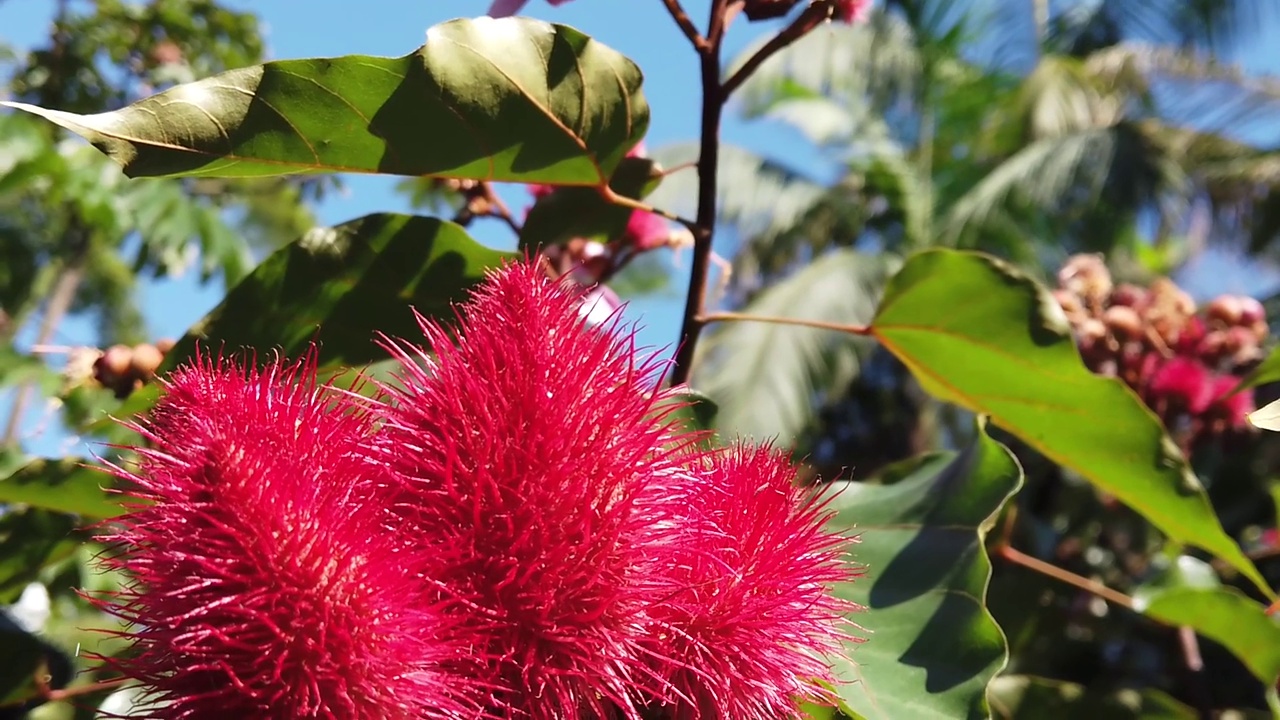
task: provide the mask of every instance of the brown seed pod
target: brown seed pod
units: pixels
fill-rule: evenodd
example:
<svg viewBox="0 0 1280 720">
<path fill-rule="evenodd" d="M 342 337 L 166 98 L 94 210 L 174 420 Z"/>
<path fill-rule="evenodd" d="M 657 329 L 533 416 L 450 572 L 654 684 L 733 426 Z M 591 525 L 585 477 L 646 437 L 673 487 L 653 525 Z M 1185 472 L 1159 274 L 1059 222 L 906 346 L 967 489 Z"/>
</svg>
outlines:
<svg viewBox="0 0 1280 720">
<path fill-rule="evenodd" d="M 171 338 L 161 338 L 155 342 L 155 347 L 164 355 L 168 355 L 176 344 L 175 340 Z"/>
<path fill-rule="evenodd" d="M 1058 274 L 1060 287 L 1073 291 L 1083 298 L 1086 305 L 1092 307 L 1100 305 L 1111 293 L 1113 285 L 1112 278 L 1103 258 L 1100 254 L 1079 254 L 1070 257 Z"/>
<path fill-rule="evenodd" d="M 1128 283 L 1122 283 L 1114 288 L 1109 299 L 1111 305 L 1118 305 L 1135 308 L 1141 308 L 1147 303 L 1148 293 L 1146 289 L 1139 286 Z"/>
<path fill-rule="evenodd" d="M 163 353 L 153 345 L 144 343 L 138 345 L 133 348 L 131 368 L 135 377 L 143 379 L 152 379 L 163 360 Z"/>
<path fill-rule="evenodd" d="M 121 344 L 110 346 L 95 363 L 95 376 L 99 383 L 108 387 L 113 387 L 118 381 L 129 373 L 132 361 L 133 352 L 132 348 Z"/>
<path fill-rule="evenodd" d="M 1215 298 L 1205 306 L 1205 316 L 1211 326 L 1232 327 L 1240 324 L 1244 311 L 1244 305 L 1240 296 L 1230 295 L 1222 295 Z"/>
<path fill-rule="evenodd" d="M 1102 319 L 1107 328 L 1118 340 L 1132 340 L 1142 337 L 1145 333 L 1145 328 L 1142 319 L 1136 310 L 1128 306 L 1116 305 L 1106 309 Z"/>
</svg>

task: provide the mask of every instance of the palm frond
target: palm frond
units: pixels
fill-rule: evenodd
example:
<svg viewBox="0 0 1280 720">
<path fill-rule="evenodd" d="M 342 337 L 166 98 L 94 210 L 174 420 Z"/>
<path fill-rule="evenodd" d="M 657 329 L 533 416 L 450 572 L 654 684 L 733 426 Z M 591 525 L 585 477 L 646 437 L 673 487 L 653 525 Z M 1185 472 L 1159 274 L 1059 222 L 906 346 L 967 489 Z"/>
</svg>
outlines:
<svg viewBox="0 0 1280 720">
<path fill-rule="evenodd" d="M 818 406 L 831 394 L 842 391 L 857 375 L 864 355 L 873 346 L 863 338 L 830 330 L 750 322 L 733 322 L 715 328 L 702 340 L 692 384 L 720 404 L 716 421 L 719 432 L 761 441 L 774 438 L 789 444 L 814 423 Z M 742 311 L 752 314 L 798 318 L 836 323 L 860 323 L 870 321 L 885 279 L 898 264 L 891 255 L 872 256 L 841 248 L 822 256 L 784 280 L 765 290 Z"/>
</svg>

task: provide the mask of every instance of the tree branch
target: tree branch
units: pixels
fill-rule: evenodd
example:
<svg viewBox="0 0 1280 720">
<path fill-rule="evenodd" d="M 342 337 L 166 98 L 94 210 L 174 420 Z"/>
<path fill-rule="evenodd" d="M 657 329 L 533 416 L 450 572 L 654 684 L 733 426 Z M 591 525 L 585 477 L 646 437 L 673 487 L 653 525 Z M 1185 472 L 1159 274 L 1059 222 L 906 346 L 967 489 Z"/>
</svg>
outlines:
<svg viewBox="0 0 1280 720">
<path fill-rule="evenodd" d="M 753 322 L 814 328 L 864 336 L 871 335 L 870 327 L 862 325 L 835 323 L 797 318 L 758 315 L 729 312 L 722 312 L 699 315 L 696 319 L 700 324 L 705 325 L 714 322 Z"/>
<path fill-rule="evenodd" d="M 829 4 L 820 2 L 809 5 L 788 27 L 772 38 L 754 54 L 730 77 L 725 81 L 721 90 L 722 96 L 725 100 L 740 86 L 770 57 L 802 37 L 824 20 L 830 17 L 832 10 Z"/>
<path fill-rule="evenodd" d="M 678 0 L 663 0 L 666 7 L 677 24 L 699 53 L 705 53 L 711 50 L 707 40 L 703 38 L 683 8 Z"/>
<path fill-rule="evenodd" d="M 717 208 L 717 182 L 720 126 L 724 104 L 724 95 L 720 87 L 722 41 L 727 0 L 713 0 L 711 4 L 707 48 L 700 56 L 702 92 L 700 151 L 697 165 L 699 180 L 697 215 L 693 229 L 694 243 L 690 282 L 687 294 L 680 338 L 670 382 L 674 386 L 687 382 L 691 371 L 695 348 L 702 325 L 697 319 L 704 309 Z"/>
</svg>

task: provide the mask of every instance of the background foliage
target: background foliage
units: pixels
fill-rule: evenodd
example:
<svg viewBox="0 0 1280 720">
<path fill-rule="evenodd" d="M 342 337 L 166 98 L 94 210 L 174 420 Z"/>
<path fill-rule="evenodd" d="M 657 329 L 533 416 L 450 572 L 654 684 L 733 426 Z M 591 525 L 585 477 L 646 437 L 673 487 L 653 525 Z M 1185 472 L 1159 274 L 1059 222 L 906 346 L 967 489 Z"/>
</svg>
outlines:
<svg viewBox="0 0 1280 720">
<path fill-rule="evenodd" d="M 872 639 L 852 652 L 839 712 L 853 718 L 1198 718 L 1229 709 L 1247 717 L 1272 715 L 1280 666 L 1280 628 L 1264 613 L 1280 580 L 1276 436 L 1240 432 L 1183 456 L 1158 417 L 1127 387 L 1088 371 L 1048 286 L 1070 254 L 1103 252 L 1119 279 L 1145 285 L 1170 274 L 1193 286 L 1197 258 L 1212 252 L 1246 254 L 1251 268 L 1273 268 L 1280 229 L 1280 176 L 1276 172 L 1280 79 L 1248 73 L 1232 61 L 1239 46 L 1274 39 L 1280 20 L 1251 2 L 962 2 L 894 0 L 877 3 L 865 24 L 827 24 L 772 56 L 739 88 L 730 112 L 792 128 L 839 166 L 835 178 L 778 161 L 767 148 L 721 147 L 714 220 L 732 268 L 715 309 L 792 322 L 713 321 L 698 347 L 691 385 L 715 403 L 689 421 L 797 448 L 805 478 L 830 483 L 838 528 L 859 535 L 867 579 L 838 590 L 870 608 L 857 618 Z M 467 82 L 487 63 L 387 47 L 392 78 L 383 87 L 308 60 L 235 76 L 265 101 L 292 100 L 289 143 L 261 141 L 281 128 L 250 112 L 231 113 L 239 135 L 195 137 L 203 161 L 111 137 L 111 118 L 144 116 L 128 105 L 167 88 L 263 61 L 264 47 L 255 15 L 201 0 L 60 3 L 46 43 L 6 65 L 7 94 L 114 153 L 130 175 L 178 177 L 129 180 L 104 154 L 26 112 L 0 113 L 0 381 L 10 393 L 0 466 L 0 603 L 0 717 L 89 718 L 110 687 L 55 703 L 57 691 L 111 680 L 75 650 L 119 651 L 91 631 L 114 626 L 75 594 L 119 581 L 95 573 L 89 523 L 119 510 L 100 490 L 104 478 L 66 458 L 30 458 L 22 441 L 50 428 L 22 427 L 30 406 L 51 403 L 56 431 L 98 440 L 129 440 L 109 419 L 145 410 L 157 394 L 149 376 L 189 356 L 197 340 L 293 353 L 319 334 L 329 369 L 373 362 L 371 335 L 409 323 L 406 304 L 442 316 L 482 272 L 507 256 L 467 235 L 473 219 L 497 215 L 520 231 L 520 247 L 617 238 L 627 215 L 601 200 L 602 187 L 687 218 L 698 214 L 697 142 L 648 149 L 666 175 L 656 184 L 652 163 L 622 158 L 650 121 L 638 73 L 622 56 L 571 29 L 498 52 L 469 24 L 444 28 L 515 68 L 490 78 L 505 103 L 467 105 Z M 135 289 L 141 276 L 190 272 L 229 288 L 225 301 L 172 346 L 147 336 Z M 332 228 L 316 228 L 310 208 L 338 185 L 333 175 L 274 175 L 340 168 L 408 175 L 401 187 L 415 208 L 453 220 L 378 213 Z M 523 58 L 543 42 L 585 47 L 586 83 L 557 97 Z M 539 201 L 524 227 L 486 180 L 575 185 Z M 617 289 L 667 288 L 668 255 L 642 254 L 610 283 Z M 55 346 L 58 326 L 70 315 L 95 319 L 98 350 Z M 455 95 L 458 107 L 422 118 L 404 93 L 430 86 Z M 425 143 L 411 119 L 429 124 L 432 137 L 468 136 L 474 144 Z M 300 72 L 325 85 L 328 96 L 288 85 Z M 36 632 L 25 613 L 47 595 L 48 615 Z M 725 66 L 730 74 L 768 42 L 769 32 Z"/>
</svg>

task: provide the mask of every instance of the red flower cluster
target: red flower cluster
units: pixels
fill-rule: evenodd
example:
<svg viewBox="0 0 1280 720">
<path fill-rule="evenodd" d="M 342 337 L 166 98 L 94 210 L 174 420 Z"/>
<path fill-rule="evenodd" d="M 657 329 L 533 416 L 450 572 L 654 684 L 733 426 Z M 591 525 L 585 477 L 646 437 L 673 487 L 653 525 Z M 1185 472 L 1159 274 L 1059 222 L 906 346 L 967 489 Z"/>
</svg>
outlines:
<svg viewBox="0 0 1280 720">
<path fill-rule="evenodd" d="M 463 308 L 453 330 L 422 319 L 425 345 L 386 341 L 403 370 L 372 402 L 315 384 L 313 363 L 252 372 L 205 361 L 177 372 L 143 432 L 151 443 L 136 470 L 115 469 L 143 503 L 111 524 L 112 564 L 137 579 L 123 595 L 98 598 L 102 606 L 134 623 L 135 655 L 111 661 L 166 703 L 155 717 L 422 718 L 708 718 L 758 720 L 797 716 L 797 700 L 830 701 L 828 657 L 851 639 L 845 615 L 856 608 L 829 591 L 859 573 L 847 560 L 850 539 L 825 532 L 826 507 L 796 485 L 789 458 L 766 448 L 709 449 L 670 420 L 671 392 L 656 390 L 657 364 L 637 362 L 633 339 L 614 321 L 592 329 L 579 316 L 579 293 L 527 262 L 496 272 Z"/>
<path fill-rule="evenodd" d="M 1252 390 L 1231 394 L 1244 374 L 1261 356 L 1260 344 L 1269 333 L 1264 310 L 1256 299 L 1228 294 L 1217 298 L 1198 311 L 1195 301 L 1169 278 L 1159 278 L 1147 288 L 1126 284 L 1115 285 L 1100 255 L 1078 255 L 1071 257 L 1058 274 L 1059 287 L 1054 294 L 1074 328 L 1084 363 L 1096 373 L 1120 377 L 1137 392 L 1188 450 L 1204 440 L 1247 427 L 1246 416 L 1253 408 Z"/>
</svg>

